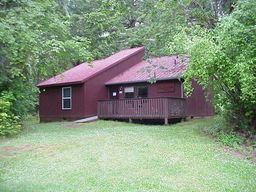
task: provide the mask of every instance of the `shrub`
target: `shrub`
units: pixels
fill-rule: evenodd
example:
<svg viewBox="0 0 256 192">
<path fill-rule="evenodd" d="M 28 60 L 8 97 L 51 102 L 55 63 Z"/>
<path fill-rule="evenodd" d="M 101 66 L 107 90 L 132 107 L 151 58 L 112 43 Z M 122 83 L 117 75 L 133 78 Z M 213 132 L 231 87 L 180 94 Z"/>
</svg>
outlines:
<svg viewBox="0 0 256 192">
<path fill-rule="evenodd" d="M 256 134 L 256 88 L 255 84 L 256 80 L 256 64 L 256 42 L 255 28 L 256 22 L 256 11 L 255 0 L 251 0 L 243 1 L 241 0 L 230 15 L 223 17 L 214 30 L 200 30 L 194 38 L 189 37 L 185 47 L 186 47 L 190 56 L 190 61 L 185 74 L 185 87 L 188 91 L 192 92 L 191 84 L 191 80 L 196 79 L 201 86 L 214 93 L 213 95 L 213 99 L 215 106 L 226 119 L 233 131 L 238 131 L 247 134 Z"/>
<path fill-rule="evenodd" d="M 211 124 L 207 123 L 203 125 L 200 128 L 203 132 L 209 135 L 211 135 L 215 137 L 218 137 L 219 136 L 221 132 L 228 132 L 228 127 L 225 120 L 220 116 L 216 116 L 218 117 L 215 117 L 213 121 L 210 121 Z"/>
<path fill-rule="evenodd" d="M 223 117 L 218 116 L 210 123 L 212 124 L 206 124 L 204 125 L 200 128 L 203 132 L 216 138 L 223 144 L 230 147 L 237 148 L 239 144 L 243 142 L 245 140 L 240 136 L 238 136 L 236 132 L 232 131 L 232 127 L 230 127 Z"/>
<path fill-rule="evenodd" d="M 13 114 L 12 113 L 10 109 L 11 109 L 13 97 L 11 93 L 5 92 L 1 94 L 0 103 L 0 136 L 11 136 L 16 134 L 20 132 L 21 127 L 18 116 L 16 116 Z"/>
<path fill-rule="evenodd" d="M 239 145 L 238 144 L 242 143 L 243 142 L 243 138 L 239 136 L 234 132 L 233 131 L 228 133 L 222 132 L 221 132 L 218 138 L 219 138 L 220 142 L 224 144 L 225 145 L 235 148 Z"/>
</svg>

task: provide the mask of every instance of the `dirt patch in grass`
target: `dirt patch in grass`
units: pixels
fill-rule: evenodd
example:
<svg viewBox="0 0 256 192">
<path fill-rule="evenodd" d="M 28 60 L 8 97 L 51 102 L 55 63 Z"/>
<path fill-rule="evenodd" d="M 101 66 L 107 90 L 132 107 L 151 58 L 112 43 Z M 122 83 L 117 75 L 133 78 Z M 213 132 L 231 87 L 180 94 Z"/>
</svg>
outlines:
<svg viewBox="0 0 256 192">
<path fill-rule="evenodd" d="M 256 151 L 255 151 L 251 153 L 252 159 L 255 164 L 256 162 Z"/>
<path fill-rule="evenodd" d="M 254 151 L 249 151 L 245 148 L 242 150 L 236 150 L 233 148 L 226 146 L 224 146 L 224 149 L 228 151 L 231 154 L 235 156 L 237 156 L 241 158 L 242 159 L 247 159 L 252 161 L 252 162 L 256 163 L 256 153 L 255 149 Z"/>
<path fill-rule="evenodd" d="M 7 146 L 2 147 L 2 149 L 0 150 L 7 152 L 11 152 L 15 153 L 25 151 L 31 150 L 34 148 L 30 145 L 23 145 L 23 146 L 16 148 L 17 147 Z"/>
<path fill-rule="evenodd" d="M 231 155 L 232 154 L 236 156 L 239 156 L 241 158 L 246 158 L 246 155 L 241 152 L 237 151 L 231 151 Z"/>
<path fill-rule="evenodd" d="M 3 142 L 7 142 L 11 140 L 11 138 L 1 138 L 0 136 L 1 141 Z"/>
<path fill-rule="evenodd" d="M 113 122 L 109 124 L 111 127 L 115 127 L 120 126 L 120 122 Z"/>
<path fill-rule="evenodd" d="M 196 124 L 199 122 L 193 121 L 189 122 L 188 122 L 178 125 L 182 127 Z"/>
<path fill-rule="evenodd" d="M 29 151 L 33 150 L 33 147 L 30 145 L 24 145 L 19 147 L 5 146 L 0 149 L 0 156 L 7 157 L 5 156 L 9 157 L 7 156 L 13 156 L 17 154 L 25 151 Z"/>
<path fill-rule="evenodd" d="M 45 154 L 47 154 L 46 155 L 55 151 L 56 151 L 57 147 L 58 149 L 60 145 L 54 144 L 52 145 L 43 145 L 37 146 L 27 145 L 23 145 L 19 147 L 5 146 L 1 148 L 0 149 L 0 157 L 9 157 L 14 156 L 26 151 L 30 151 L 34 153 Z"/>
<path fill-rule="evenodd" d="M 37 147 L 36 146 L 33 150 L 33 152 L 36 154 L 40 156 L 44 156 L 46 157 L 51 156 L 57 152 L 61 145 L 62 146 L 64 145 L 62 144 L 53 144 L 51 145 L 41 145 Z"/>
<path fill-rule="evenodd" d="M 63 127 L 74 128 L 79 128 L 84 127 L 80 124 L 67 124 L 62 126 L 65 126 Z"/>
<path fill-rule="evenodd" d="M 41 145 L 35 148 L 34 147 L 34 151 L 43 151 L 50 150 L 54 150 L 58 148 L 64 144 L 53 144 L 51 145 Z"/>
</svg>

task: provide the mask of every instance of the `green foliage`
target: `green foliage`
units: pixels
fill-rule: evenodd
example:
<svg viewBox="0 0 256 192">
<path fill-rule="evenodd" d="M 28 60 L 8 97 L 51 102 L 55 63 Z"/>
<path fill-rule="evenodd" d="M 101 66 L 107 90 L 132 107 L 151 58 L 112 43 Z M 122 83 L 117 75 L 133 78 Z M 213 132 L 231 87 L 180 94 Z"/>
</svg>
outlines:
<svg viewBox="0 0 256 192">
<path fill-rule="evenodd" d="M 70 64 L 79 60 L 85 60 L 92 56 L 87 50 L 88 41 L 84 38 L 78 38 L 70 35 L 69 26 L 69 22 L 67 21 L 59 14 L 55 3 L 51 1 L 39 2 L 41 1 L 34 1 L 36 2 L 27 3 L 22 7 L 16 7 L 7 11 L 6 10 L 1 12 L 2 16 L 1 21 L 0 33 L 1 45 L 0 55 L 3 61 L 3 69 L 2 73 L 9 78 L 16 78 L 27 79 L 28 77 L 41 79 L 40 75 L 48 76 L 73 65 Z"/>
<path fill-rule="evenodd" d="M 12 105 L 12 101 L 15 100 L 13 94 L 6 92 L 5 92 L 1 94 L 0 101 L 0 136 L 11 136 L 16 134 L 20 132 L 21 125 L 20 124 L 18 116 L 13 115 L 11 109 Z"/>
<path fill-rule="evenodd" d="M 201 130 L 202 131 L 208 135 L 210 135 L 214 137 L 223 144 L 237 149 L 238 147 L 239 149 L 239 144 L 241 144 L 245 139 L 240 136 L 235 132 L 231 130 L 229 125 L 227 123 L 223 117 L 219 116 L 218 116 L 214 118 L 212 122 L 204 124 L 202 124 L 200 128 Z"/>
<path fill-rule="evenodd" d="M 73 14 L 70 16 L 71 30 L 72 36 L 77 36 L 89 39 L 88 47 L 93 54 L 95 59 L 99 58 L 103 58 L 111 53 L 116 52 L 121 47 L 118 44 L 117 40 L 119 40 L 121 36 L 120 35 L 124 28 L 123 27 L 119 15 L 115 10 L 111 9 L 107 3 L 102 3 L 99 8 L 96 8 L 90 12 L 88 12 L 77 14 Z"/>
<path fill-rule="evenodd" d="M 188 53 L 191 57 L 191 61 L 188 69 L 186 73 L 186 86 L 189 91 L 190 79 L 196 79 L 205 88 L 214 92 L 214 101 L 216 106 L 223 116 L 225 116 L 234 130 L 239 130 L 243 132 L 252 133 L 256 131 L 256 64 L 256 32 L 255 28 L 256 22 L 256 10 L 255 1 L 250 0 L 248 1 L 240 1 L 234 12 L 228 16 L 224 17 L 214 30 L 203 30 L 196 36 L 187 43 Z"/>
<path fill-rule="evenodd" d="M 208 123 L 204 125 L 201 126 L 203 127 L 200 127 L 201 130 L 208 135 L 213 135 L 211 136 L 217 137 L 219 136 L 221 132 L 227 132 L 228 128 L 228 127 L 225 122 L 224 119 L 218 116 L 216 117 L 215 117 L 213 121 L 209 125 Z"/>
<path fill-rule="evenodd" d="M 122 7 L 121 11 L 124 23 L 130 23 L 127 28 L 126 32 L 129 46 L 144 45 L 147 49 L 147 57 L 157 57 L 171 54 L 168 48 L 169 42 L 176 41 L 176 34 L 184 29 L 190 28 L 192 33 L 195 26 L 199 26 L 202 28 L 214 28 L 220 16 L 229 13 L 228 10 L 235 1 L 231 3 L 215 5 L 215 2 L 210 0 L 201 0 L 193 1 L 195 0 L 177 1 L 172 0 L 170 1 L 146 0 L 142 1 L 136 1 L 126 0 L 124 1 L 120 1 L 119 7 Z M 132 21 L 136 24 L 131 25 Z"/>
<path fill-rule="evenodd" d="M 221 132 L 221 135 L 220 133 L 219 138 L 220 142 L 227 146 L 234 147 L 232 148 L 237 148 L 238 146 L 238 144 L 242 143 L 244 139 L 243 138 L 238 136 L 235 132 L 231 132 L 227 133 Z"/>
<path fill-rule="evenodd" d="M 0 93 L 6 91 L 12 93 L 14 99 L 11 100 L 10 111 L 14 116 L 24 117 L 32 111 L 35 111 L 35 107 L 37 103 L 37 96 L 38 90 L 34 87 L 39 81 L 71 67 L 76 63 L 87 60 L 91 60 L 92 54 L 88 50 L 89 41 L 86 37 L 72 36 L 70 29 L 70 22 L 59 12 L 57 4 L 54 1 L 49 0 L 45 1 L 6 1 L 1 4 L 0 16 Z"/>
</svg>

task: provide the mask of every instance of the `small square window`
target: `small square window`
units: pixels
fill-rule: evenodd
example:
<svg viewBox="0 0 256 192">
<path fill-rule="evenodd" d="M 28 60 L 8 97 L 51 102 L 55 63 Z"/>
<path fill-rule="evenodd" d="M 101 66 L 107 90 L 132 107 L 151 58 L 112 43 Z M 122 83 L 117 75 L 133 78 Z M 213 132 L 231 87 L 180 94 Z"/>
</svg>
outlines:
<svg viewBox="0 0 256 192">
<path fill-rule="evenodd" d="M 63 88 L 63 97 L 71 97 L 71 88 Z"/>
<path fill-rule="evenodd" d="M 131 93 L 125 93 L 125 98 L 134 98 L 134 92 L 129 92 Z"/>
<path fill-rule="evenodd" d="M 138 97 L 139 97 L 143 98 L 148 97 L 148 90 L 147 86 L 140 86 L 142 87 L 138 87 Z"/>
<path fill-rule="evenodd" d="M 124 90 L 125 94 L 125 98 L 134 98 L 134 87 L 125 87 Z"/>
<path fill-rule="evenodd" d="M 70 109 L 71 107 L 71 99 L 63 99 L 63 109 Z"/>
</svg>

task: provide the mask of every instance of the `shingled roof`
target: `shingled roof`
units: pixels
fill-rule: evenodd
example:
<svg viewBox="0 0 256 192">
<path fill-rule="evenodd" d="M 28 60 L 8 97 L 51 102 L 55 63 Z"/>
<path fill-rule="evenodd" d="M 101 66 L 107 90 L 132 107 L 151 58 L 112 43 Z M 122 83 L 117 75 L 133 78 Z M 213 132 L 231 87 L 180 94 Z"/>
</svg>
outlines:
<svg viewBox="0 0 256 192">
<path fill-rule="evenodd" d="M 143 48 L 145 47 L 140 47 L 136 48 L 132 48 L 123 50 L 108 57 L 104 59 L 98 60 L 93 61 L 91 64 L 85 63 L 80 64 L 66 71 L 59 75 L 53 77 L 49 79 L 38 84 L 37 87 L 42 87 L 59 85 L 76 84 L 82 83 L 99 73 L 100 73 L 108 69 L 124 60 L 133 55 L 145 49 Z"/>
<path fill-rule="evenodd" d="M 148 81 L 152 79 L 159 80 L 163 80 L 174 79 L 182 77 L 187 65 L 186 61 L 180 58 L 176 55 L 172 55 L 174 56 L 166 56 L 158 58 L 152 58 L 141 62 L 133 66 L 127 70 L 105 83 L 106 85 L 123 84 L 127 83 L 144 82 Z"/>
</svg>

